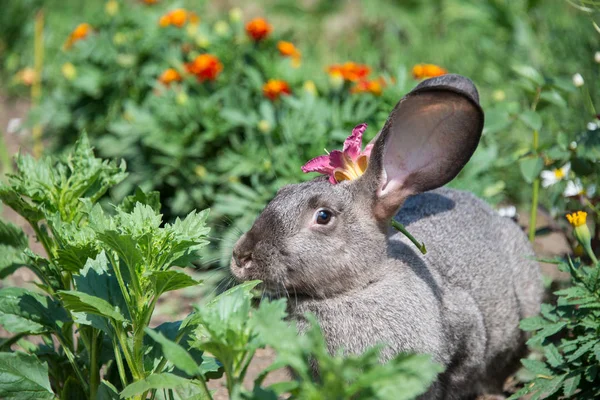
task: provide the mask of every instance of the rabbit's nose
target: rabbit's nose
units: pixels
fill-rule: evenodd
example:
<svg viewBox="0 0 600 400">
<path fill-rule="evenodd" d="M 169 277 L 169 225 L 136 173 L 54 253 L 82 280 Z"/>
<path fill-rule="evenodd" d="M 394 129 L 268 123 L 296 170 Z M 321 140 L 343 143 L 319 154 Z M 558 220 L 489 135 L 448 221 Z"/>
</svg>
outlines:
<svg viewBox="0 0 600 400">
<path fill-rule="evenodd" d="M 252 259 L 252 253 L 250 252 L 245 253 L 241 254 L 234 252 L 233 255 L 234 260 L 235 264 L 238 268 L 242 268 L 246 269 L 250 266 Z"/>
</svg>

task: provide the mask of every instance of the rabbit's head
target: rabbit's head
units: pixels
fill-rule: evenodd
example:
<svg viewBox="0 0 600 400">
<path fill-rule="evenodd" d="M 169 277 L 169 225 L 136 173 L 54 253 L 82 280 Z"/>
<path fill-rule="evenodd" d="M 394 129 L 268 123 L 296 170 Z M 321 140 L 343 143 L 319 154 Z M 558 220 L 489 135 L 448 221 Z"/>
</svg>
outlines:
<svg viewBox="0 0 600 400">
<path fill-rule="evenodd" d="M 479 105 L 477 92 L 470 80 L 457 75 L 447 75 L 424 81 L 403 98 L 395 107 L 375 141 L 367 169 L 359 179 L 332 184 L 322 176 L 308 182 L 283 187 L 259 216 L 250 230 L 239 239 L 234 248 L 230 271 L 239 280 L 261 279 L 268 291 L 324 298 L 362 287 L 379 278 L 382 271 L 380 267 L 387 256 L 387 239 L 388 223 L 408 196 L 442 186 L 454 178 L 470 158 L 477 146 L 483 127 L 483 113 Z"/>
</svg>

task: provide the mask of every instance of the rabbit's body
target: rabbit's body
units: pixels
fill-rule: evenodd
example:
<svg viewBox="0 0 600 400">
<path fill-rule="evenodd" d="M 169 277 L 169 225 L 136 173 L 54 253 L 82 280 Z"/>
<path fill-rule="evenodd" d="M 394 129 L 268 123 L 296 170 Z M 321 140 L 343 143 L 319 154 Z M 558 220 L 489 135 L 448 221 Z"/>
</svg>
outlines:
<svg viewBox="0 0 600 400">
<path fill-rule="evenodd" d="M 428 253 L 424 256 L 399 232 L 390 232 L 387 259 L 380 265 L 371 265 L 373 281 L 366 285 L 333 298 L 321 299 L 303 298 L 290 301 L 291 314 L 299 321 L 300 329 L 304 328 L 303 316 L 307 311 L 317 316 L 332 353 L 341 348 L 350 353 L 360 353 L 377 344 L 386 344 L 381 354 L 384 362 L 401 352 L 429 353 L 447 369 L 426 397 L 441 398 L 463 398 L 483 393 L 500 393 L 505 379 L 513 371 L 524 349 L 525 335 L 518 327 L 519 319 L 538 314 L 541 297 L 539 270 L 525 235 L 513 221 L 501 217 L 486 204 L 469 193 L 445 188 L 410 197 L 395 217 L 416 237 L 426 243 Z"/>
<path fill-rule="evenodd" d="M 480 394 L 500 394 L 504 380 L 515 368 L 524 348 L 524 335 L 518 328 L 519 319 L 537 314 L 541 299 L 541 285 L 538 269 L 525 236 L 512 221 L 501 217 L 482 201 L 465 192 L 439 188 L 456 176 L 475 150 L 483 128 L 483 116 L 476 89 L 468 79 L 455 75 L 446 75 L 423 82 L 398 103 L 375 141 L 366 170 L 358 179 L 338 182 L 335 169 L 315 159 L 307 164 L 331 175 L 329 180 L 321 178 L 282 188 L 257 219 L 251 229 L 238 240 L 233 252 L 231 271 L 238 280 L 261 279 L 266 289 L 274 293 L 289 293 L 291 314 L 298 321 L 300 330 L 305 328 L 304 314 L 311 311 L 319 321 L 331 352 L 341 349 L 350 353 L 358 353 L 378 344 L 383 344 L 382 360 L 388 360 L 400 352 L 428 353 L 446 369 L 424 397 L 430 399 L 468 399 Z M 360 167 L 360 141 L 366 125 L 358 125 L 344 144 L 344 151 L 328 155 L 353 169 L 347 174 L 355 174 Z M 389 220 L 393 217 L 405 225 L 412 235 L 425 242 L 428 252 L 423 256 L 406 237 L 390 228 Z"/>
</svg>

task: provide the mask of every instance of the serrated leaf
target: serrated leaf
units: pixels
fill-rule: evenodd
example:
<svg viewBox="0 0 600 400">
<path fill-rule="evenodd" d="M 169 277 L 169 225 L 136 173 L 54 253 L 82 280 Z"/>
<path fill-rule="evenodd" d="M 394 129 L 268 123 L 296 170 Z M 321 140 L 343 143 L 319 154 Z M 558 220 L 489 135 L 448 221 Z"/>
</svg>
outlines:
<svg viewBox="0 0 600 400">
<path fill-rule="evenodd" d="M 50 385 L 48 374 L 48 365 L 40 361 L 37 357 L 20 352 L 10 353 L 1 352 L 0 355 L 0 398 L 7 400 L 49 400 L 55 398 Z"/>
<path fill-rule="evenodd" d="M 558 367 L 564 363 L 564 360 L 562 356 L 554 344 L 550 343 L 544 347 L 544 353 L 546 357 L 548 364 L 549 364 L 553 367 Z"/>
<path fill-rule="evenodd" d="M 521 320 L 519 324 L 520 328 L 525 331 L 531 331 L 538 330 L 550 324 L 547 320 L 540 316 L 533 316 L 535 317 L 531 317 Z"/>
<path fill-rule="evenodd" d="M 111 249 L 114 250 L 125 263 L 133 269 L 142 262 L 143 258 L 141 251 L 137 248 L 135 239 L 128 235 L 122 235 L 115 231 L 110 230 L 96 234 L 99 239 Z"/>
<path fill-rule="evenodd" d="M 530 359 L 521 359 L 521 362 L 525 368 L 534 374 L 539 375 L 549 376 L 553 376 L 553 372 L 549 369 L 547 367 L 545 363 L 541 361 Z"/>
<path fill-rule="evenodd" d="M 594 340 L 583 344 L 584 345 L 580 345 L 578 349 L 573 353 L 567 356 L 567 360 L 568 362 L 572 362 L 576 360 L 592 349 L 598 342 L 598 340 Z"/>
<path fill-rule="evenodd" d="M 145 331 L 150 337 L 161 345 L 164 356 L 176 367 L 180 369 L 190 376 L 195 376 L 200 374 L 201 372 L 198 366 L 190 354 L 182 347 L 178 344 L 170 340 L 161 334 L 156 332 L 149 328 L 146 328 Z"/>
<path fill-rule="evenodd" d="M 101 298 L 77 291 L 60 291 L 58 292 L 66 308 L 76 312 L 80 312 L 89 313 L 113 319 L 118 322 L 125 322 L 126 320 L 120 309 L 112 305 Z"/>
<path fill-rule="evenodd" d="M 536 112 L 531 110 L 526 110 L 519 115 L 519 119 L 527 126 L 533 130 L 540 130 L 542 126 L 542 119 L 540 115 Z"/>
<path fill-rule="evenodd" d="M 543 159 L 539 157 L 527 157 L 519 161 L 519 165 L 521 173 L 524 179 L 527 183 L 531 183 L 537 178 L 538 178 L 544 166 Z"/>
<path fill-rule="evenodd" d="M 581 380 L 581 376 L 580 374 L 576 374 L 573 376 L 571 376 L 564 381 L 563 386 L 563 392 L 565 397 L 571 397 L 577 390 L 579 386 L 579 384 Z"/>
<path fill-rule="evenodd" d="M 199 285 L 202 281 L 196 281 L 187 274 L 182 272 L 171 270 L 165 271 L 154 271 L 149 274 L 149 278 L 155 286 L 155 292 L 157 297 L 166 292 L 193 286 Z"/>
<path fill-rule="evenodd" d="M 153 191 L 146 193 L 141 188 L 137 187 L 134 195 L 127 196 L 121 203 L 118 208 L 122 211 L 126 213 L 131 213 L 137 203 L 139 203 L 150 206 L 156 213 L 159 213 L 161 208 L 160 199 L 160 193 L 157 191 Z"/>
<path fill-rule="evenodd" d="M 60 304 L 49 297 L 22 288 L 10 287 L 0 290 L 0 326 L 12 333 L 22 333 L 39 334 L 47 332 L 58 331 L 65 322 L 69 321 L 69 317 Z"/>
<path fill-rule="evenodd" d="M 143 393 L 149 390 L 154 389 L 160 390 L 161 389 L 174 389 L 193 384 L 193 382 L 189 380 L 170 373 L 162 373 L 158 374 L 153 374 L 143 379 L 133 383 L 124 388 L 120 395 L 122 399 L 129 398 Z"/>
</svg>

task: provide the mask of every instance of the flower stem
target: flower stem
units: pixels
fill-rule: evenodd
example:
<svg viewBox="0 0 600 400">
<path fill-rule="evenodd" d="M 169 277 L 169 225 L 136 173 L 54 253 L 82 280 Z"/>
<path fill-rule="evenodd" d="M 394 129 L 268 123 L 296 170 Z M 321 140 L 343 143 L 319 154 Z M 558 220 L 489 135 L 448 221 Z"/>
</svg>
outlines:
<svg viewBox="0 0 600 400">
<path fill-rule="evenodd" d="M 392 227 L 399 231 L 407 237 L 420 251 L 423 255 L 427 253 L 427 251 L 424 242 L 420 242 L 411 235 L 406 229 L 404 225 L 392 219 L 391 222 Z"/>
<path fill-rule="evenodd" d="M 42 87 L 42 76 L 44 52 L 43 34 L 44 26 L 44 10 L 39 10 L 35 17 L 34 42 L 34 62 L 35 78 L 31 88 L 31 96 L 33 105 L 37 106 L 40 102 Z M 40 157 L 43 150 L 42 137 L 42 127 L 40 122 L 38 121 L 32 129 L 32 133 L 34 144 L 33 149 L 33 153 L 36 158 Z"/>
<path fill-rule="evenodd" d="M 99 361 L 98 357 L 99 353 L 99 344 L 101 347 L 102 342 L 99 342 L 99 337 L 98 332 L 95 328 L 93 331 L 91 343 L 90 373 L 90 400 L 96 400 L 97 393 L 99 384 Z"/>
<path fill-rule="evenodd" d="M 536 223 L 538 203 L 539 186 L 540 182 L 539 178 L 536 178 L 533 183 L 532 199 L 530 219 L 529 228 L 529 241 L 532 242 L 535 240 L 536 227 Z"/>
</svg>

